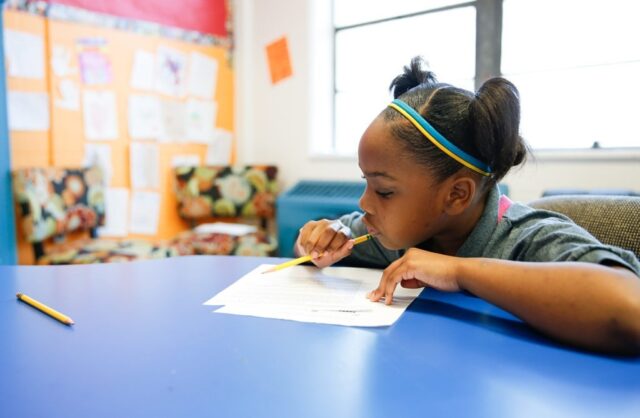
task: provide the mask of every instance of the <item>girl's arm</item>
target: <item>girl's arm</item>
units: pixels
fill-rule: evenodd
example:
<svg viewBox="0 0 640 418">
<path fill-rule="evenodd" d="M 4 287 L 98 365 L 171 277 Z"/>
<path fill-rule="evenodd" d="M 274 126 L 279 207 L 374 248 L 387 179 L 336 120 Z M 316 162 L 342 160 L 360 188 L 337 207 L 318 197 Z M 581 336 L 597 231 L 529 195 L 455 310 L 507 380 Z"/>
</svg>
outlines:
<svg viewBox="0 0 640 418">
<path fill-rule="evenodd" d="M 479 258 L 461 258 L 442 255 L 411 248 L 404 256 L 393 263 L 384 272 L 379 287 L 370 293 L 369 298 L 376 302 L 385 296 L 386 303 L 391 303 L 393 292 L 399 282 L 406 287 L 430 286 L 445 291 L 466 290 L 512 313 L 542 332 L 564 342 L 593 350 L 636 354 L 640 353 L 640 280 L 634 273 L 622 267 L 608 267 L 596 264 L 575 262 L 521 262 Z"/>
</svg>

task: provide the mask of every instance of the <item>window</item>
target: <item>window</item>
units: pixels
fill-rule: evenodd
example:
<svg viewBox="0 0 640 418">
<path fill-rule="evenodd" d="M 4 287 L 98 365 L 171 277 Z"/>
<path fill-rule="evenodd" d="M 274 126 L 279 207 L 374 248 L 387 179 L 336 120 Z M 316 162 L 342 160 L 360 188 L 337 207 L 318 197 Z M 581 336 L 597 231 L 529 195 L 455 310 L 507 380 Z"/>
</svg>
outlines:
<svg viewBox="0 0 640 418">
<path fill-rule="evenodd" d="M 334 153 L 340 155 L 355 155 L 360 137 L 367 126 L 391 100 L 388 87 L 393 78 L 402 72 L 402 67 L 408 64 L 413 56 L 422 55 L 435 73 L 439 80 L 473 90 L 475 70 L 475 8 L 472 2 L 433 0 L 334 0 L 335 50 Z"/>
<path fill-rule="evenodd" d="M 640 132 L 637 128 L 637 120 L 640 109 L 638 102 L 640 95 L 640 26 L 636 23 L 640 10 L 640 3 L 634 0 L 585 1 L 581 0 L 504 0 L 503 5 L 503 24 L 501 69 L 504 76 L 514 82 L 521 94 L 522 112 L 521 131 L 533 148 L 590 148 L 595 142 L 601 147 L 640 147 Z"/>
</svg>

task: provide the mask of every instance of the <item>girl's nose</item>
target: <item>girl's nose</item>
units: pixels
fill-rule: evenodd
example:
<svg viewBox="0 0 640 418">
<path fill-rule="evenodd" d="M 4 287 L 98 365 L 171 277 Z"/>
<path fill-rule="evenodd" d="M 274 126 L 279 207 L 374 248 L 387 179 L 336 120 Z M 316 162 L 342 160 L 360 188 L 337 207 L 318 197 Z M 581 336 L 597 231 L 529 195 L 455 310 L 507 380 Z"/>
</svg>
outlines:
<svg viewBox="0 0 640 418">
<path fill-rule="evenodd" d="M 369 193 L 369 187 L 367 186 L 361 197 L 359 201 L 360 208 L 361 208 L 363 212 L 370 214 L 373 214 L 373 208 L 370 204 Z"/>
</svg>

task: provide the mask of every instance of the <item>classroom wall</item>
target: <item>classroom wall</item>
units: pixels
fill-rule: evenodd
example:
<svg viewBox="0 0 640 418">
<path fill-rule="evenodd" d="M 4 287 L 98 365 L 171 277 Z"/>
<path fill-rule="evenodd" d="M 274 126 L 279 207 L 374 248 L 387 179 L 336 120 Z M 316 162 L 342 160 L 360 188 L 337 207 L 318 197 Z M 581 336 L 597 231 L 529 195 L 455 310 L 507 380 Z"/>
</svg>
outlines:
<svg viewBox="0 0 640 418">
<path fill-rule="evenodd" d="M 234 158 L 232 135 L 234 128 L 234 81 L 228 47 L 204 44 L 63 20 L 51 19 L 17 10 L 4 10 L 3 17 L 5 28 L 16 32 L 34 35 L 42 40 L 43 75 L 36 77 L 12 74 L 7 77 L 7 92 L 34 92 L 46 95 L 48 122 L 47 127 L 33 127 L 10 130 L 10 157 L 12 170 L 33 167 L 79 167 L 90 163 L 92 150 L 101 155 L 98 162 L 105 165 L 107 181 L 107 227 L 115 212 L 109 213 L 109 204 L 116 194 L 124 197 L 121 207 L 117 209 L 117 217 L 125 224 L 116 231 L 102 230 L 104 238 L 129 238 L 155 241 L 169 239 L 190 227 L 179 217 L 174 189 L 173 166 L 177 157 L 195 159 L 200 163 L 229 164 Z M 135 58 L 141 53 L 152 56 L 163 53 L 180 59 L 179 85 L 173 90 L 160 89 L 164 84 L 142 86 L 132 81 Z M 113 95 L 116 122 L 108 135 L 90 136 L 87 126 L 106 125 L 103 111 L 94 114 L 99 120 L 93 124 L 88 123 L 89 99 L 105 93 Z M 133 134 L 130 123 L 133 119 L 131 98 L 153 99 L 159 108 L 158 119 L 148 119 L 148 109 L 137 116 L 138 126 L 154 123 L 158 129 L 156 133 Z M 99 56 L 104 63 L 104 80 L 90 82 L 84 79 L 88 73 L 79 58 L 86 51 L 94 57 Z M 216 67 L 211 83 L 207 77 L 199 79 L 197 85 L 206 87 L 206 93 L 188 83 L 191 72 L 199 72 L 195 61 Z M 18 260 L 21 264 L 33 263 L 33 254 L 19 227 L 17 228 Z M 145 197 L 154 199 L 139 215 L 141 219 L 134 218 L 135 208 Z M 73 85 L 75 101 L 69 106 L 64 85 Z M 139 228 L 140 220 L 154 220 L 148 229 Z M 60 68 L 60 51 L 64 52 L 64 72 Z M 145 147 L 137 156 L 142 158 L 134 159 L 134 149 Z M 178 109 L 182 112 L 181 124 L 175 121 Z M 154 73 L 140 78 L 153 81 Z M 158 210 L 157 224 L 152 214 Z"/>
<path fill-rule="evenodd" d="M 249 0 L 235 0 L 234 5 L 234 33 L 236 41 L 235 70 L 238 79 L 236 125 L 239 162 L 265 162 L 278 164 L 284 187 L 289 187 L 302 178 L 358 180 L 360 175 L 356 159 L 314 156 L 310 146 L 319 136 L 331 134 L 331 116 L 322 108 L 331 94 L 332 85 L 329 76 L 332 72 L 331 53 L 330 2 L 319 0 L 271 0 L 267 2 L 256 2 Z M 512 198 L 526 202 L 539 197 L 544 189 L 565 187 L 584 188 L 629 188 L 640 192 L 640 150 L 636 151 L 560 153 L 540 153 L 523 168 L 507 176 L 504 181 L 510 185 Z M 293 77 L 274 85 L 270 82 L 264 46 L 282 36 L 287 36 L 293 69 Z"/>
</svg>

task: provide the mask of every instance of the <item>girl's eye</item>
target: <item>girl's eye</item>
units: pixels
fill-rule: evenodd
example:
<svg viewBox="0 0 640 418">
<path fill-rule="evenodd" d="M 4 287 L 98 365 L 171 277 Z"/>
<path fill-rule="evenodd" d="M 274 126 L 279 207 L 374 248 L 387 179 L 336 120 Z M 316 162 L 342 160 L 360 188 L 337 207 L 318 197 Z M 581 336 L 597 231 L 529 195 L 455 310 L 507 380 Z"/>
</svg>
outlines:
<svg viewBox="0 0 640 418">
<path fill-rule="evenodd" d="M 388 199 L 393 193 L 394 192 L 386 192 L 376 191 L 376 194 L 382 198 L 384 199 Z"/>
</svg>

